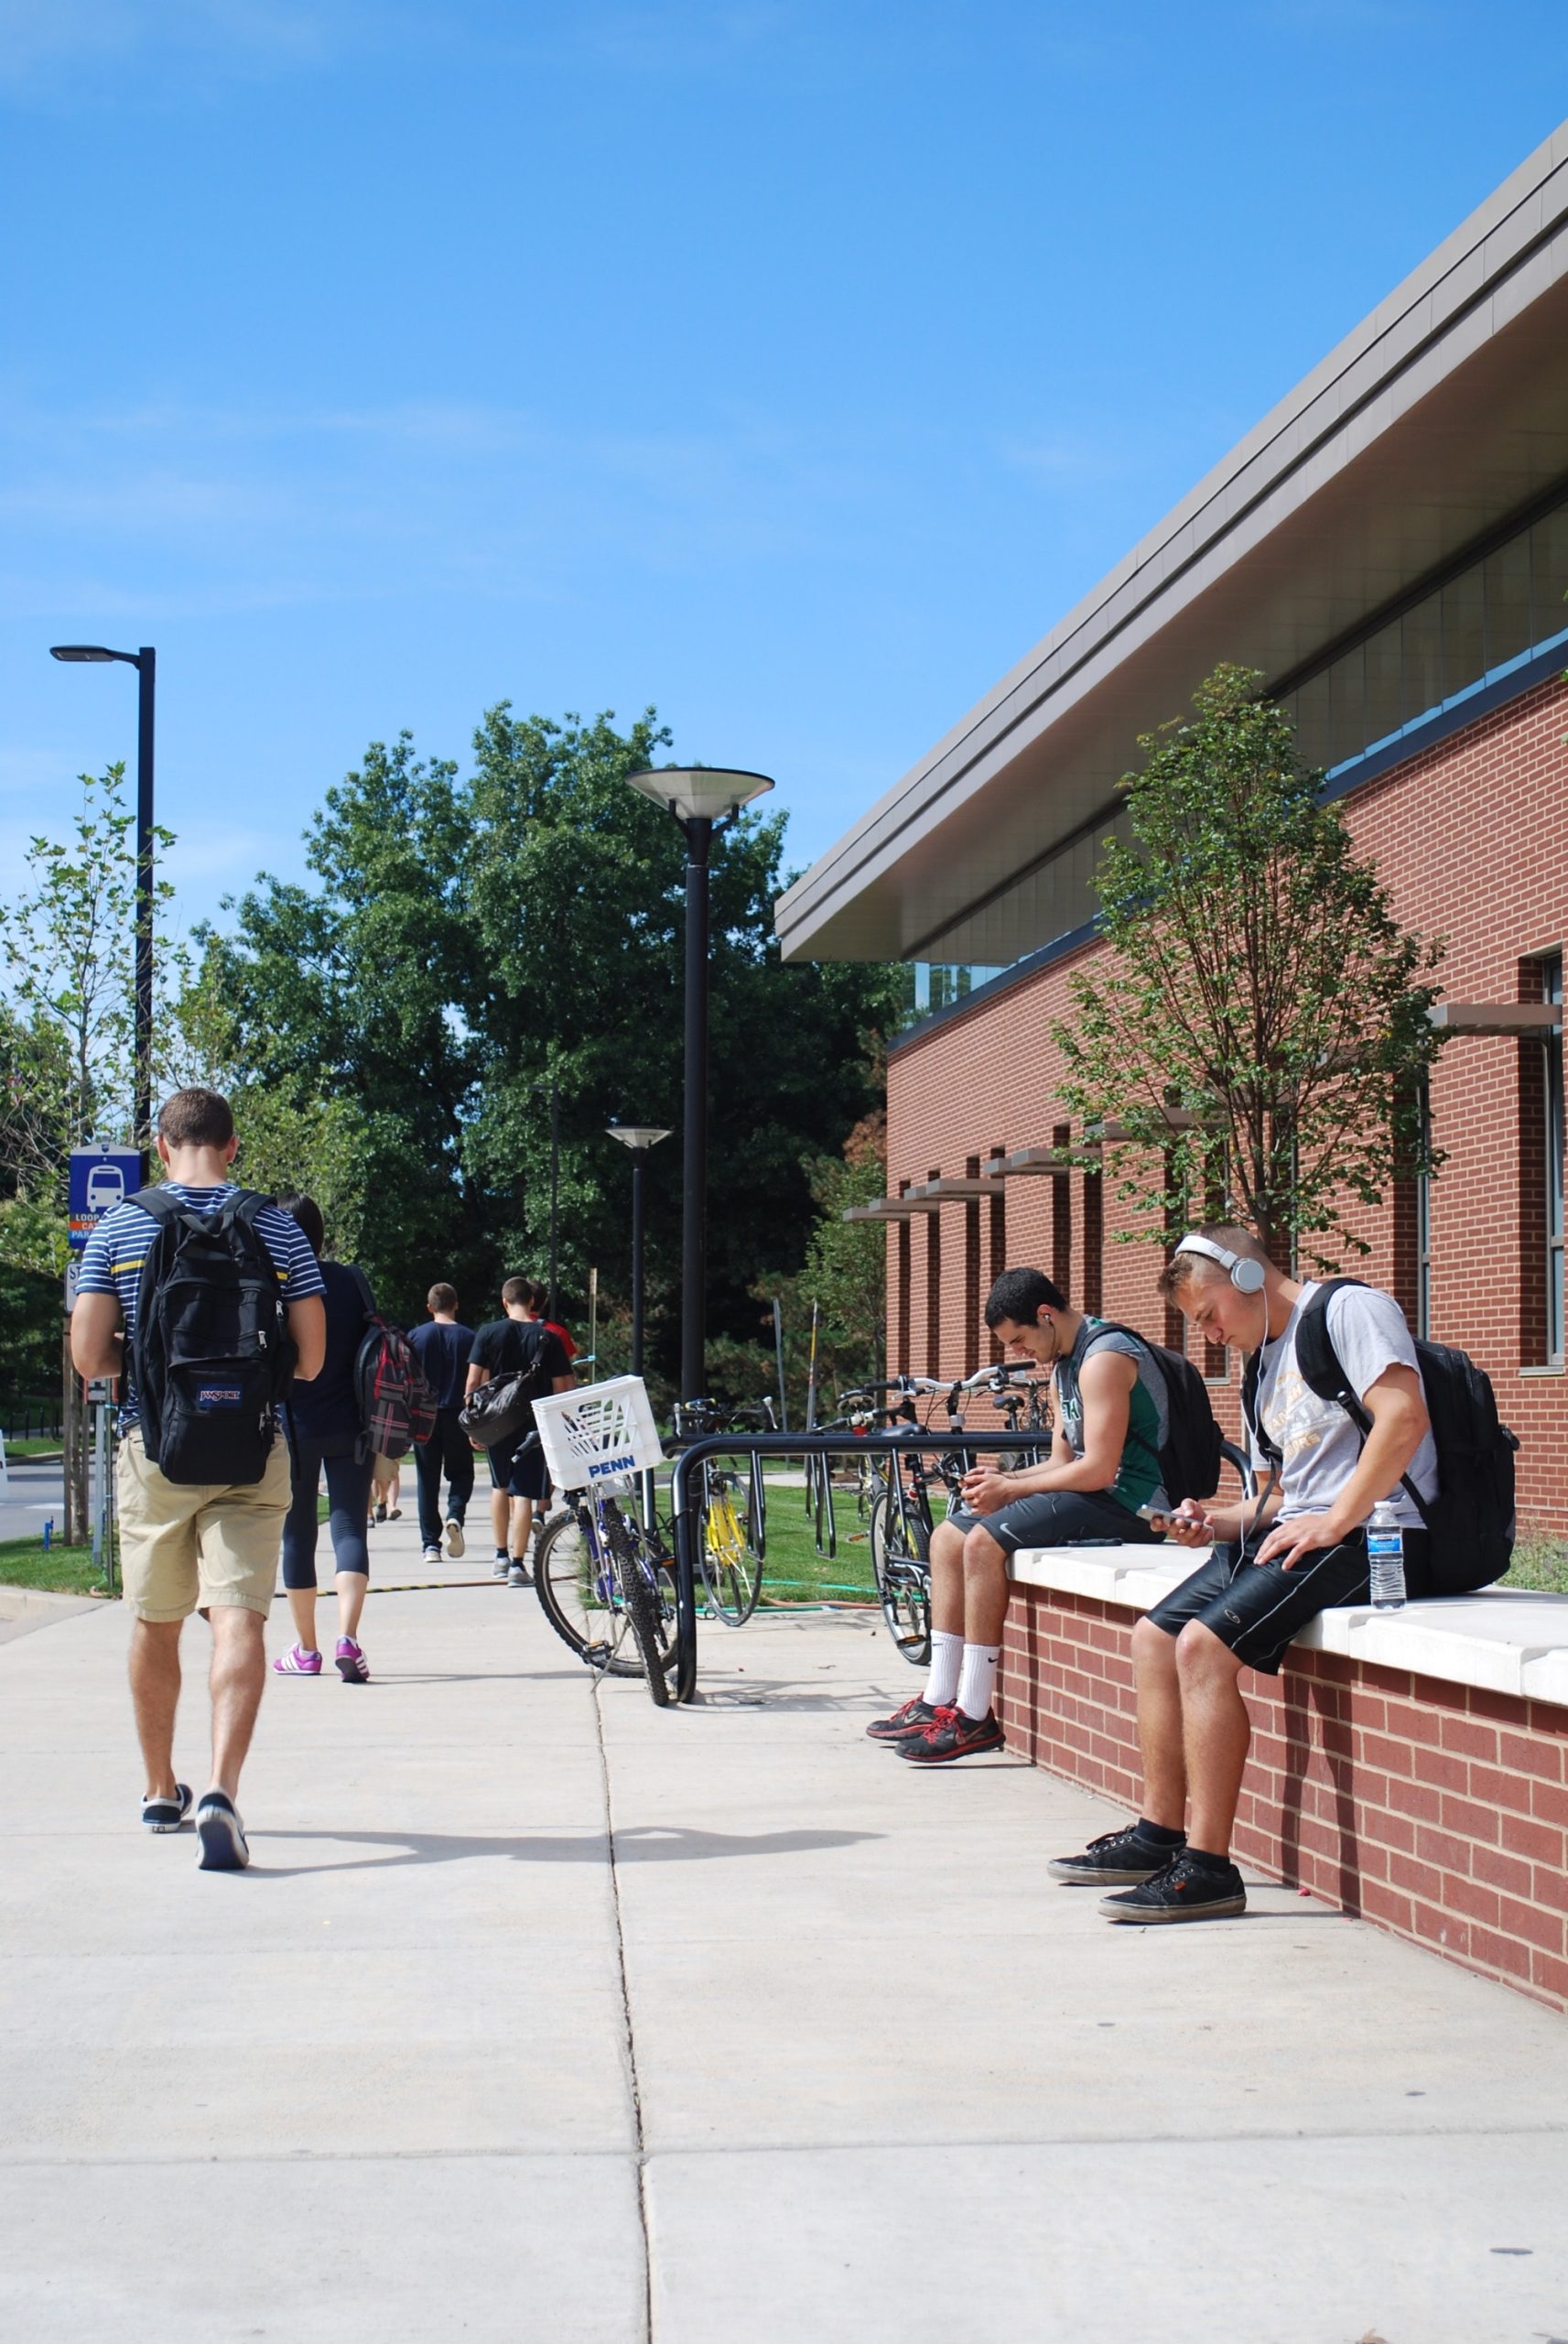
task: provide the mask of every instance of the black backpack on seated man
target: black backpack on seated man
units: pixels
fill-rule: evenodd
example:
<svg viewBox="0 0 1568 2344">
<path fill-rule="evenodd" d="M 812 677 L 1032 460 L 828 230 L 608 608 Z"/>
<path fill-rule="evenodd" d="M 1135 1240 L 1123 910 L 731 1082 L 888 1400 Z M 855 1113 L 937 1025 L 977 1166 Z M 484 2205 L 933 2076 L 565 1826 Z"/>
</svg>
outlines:
<svg viewBox="0 0 1568 2344">
<path fill-rule="evenodd" d="M 275 1200 L 243 1189 L 209 1211 L 183 1204 L 166 1188 L 154 1186 L 127 1199 L 158 1224 L 145 1255 L 138 1286 L 131 1363 L 145 1453 L 168 1481 L 178 1484 L 254 1485 L 265 1476 L 297 1358 L 276 1268 L 256 1225 L 257 1215 Z"/>
<path fill-rule="evenodd" d="M 1429 1506 L 1407 1474 L 1400 1481 L 1430 1535 L 1428 1578 L 1434 1597 L 1476 1591 L 1501 1578 L 1509 1568 L 1515 1535 L 1515 1435 L 1499 1422 L 1491 1380 L 1464 1351 L 1417 1338 L 1414 1344 L 1440 1471 L 1437 1502 Z M 1296 1334 L 1296 1362 L 1310 1390 L 1344 1408 L 1366 1441 L 1373 1419 L 1349 1384 L 1328 1332 L 1327 1306 L 1334 1293 L 1366 1283 L 1350 1277 L 1325 1280 L 1303 1313 Z M 1243 1408 L 1266 1454 L 1278 1459 L 1256 1417 L 1260 1356 L 1255 1352 L 1248 1362 L 1243 1388 Z"/>
<path fill-rule="evenodd" d="M 1216 1494 L 1219 1483 L 1223 1436 L 1201 1374 L 1185 1356 L 1116 1322 L 1103 1321 L 1093 1329 L 1087 1351 L 1092 1352 L 1097 1339 L 1110 1330 L 1130 1337 L 1152 1360 L 1163 1381 L 1167 1403 L 1167 1436 L 1160 1450 L 1162 1482 L 1171 1504 L 1206 1500 Z"/>
</svg>

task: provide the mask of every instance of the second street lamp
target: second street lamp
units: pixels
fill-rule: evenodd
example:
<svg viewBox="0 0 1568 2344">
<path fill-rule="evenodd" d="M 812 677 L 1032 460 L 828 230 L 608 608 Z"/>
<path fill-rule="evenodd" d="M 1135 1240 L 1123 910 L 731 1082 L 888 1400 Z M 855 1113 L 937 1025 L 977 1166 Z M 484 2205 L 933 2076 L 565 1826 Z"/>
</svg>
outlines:
<svg viewBox="0 0 1568 2344">
<path fill-rule="evenodd" d="M 711 844 L 717 830 L 736 819 L 741 808 L 774 787 L 771 777 L 744 770 L 670 768 L 639 770 L 625 776 L 632 787 L 667 809 L 681 826 L 687 846 L 686 885 L 681 1398 L 687 1402 L 704 1396 L 705 1366 L 707 1127 L 708 1114 L 708 1011 L 709 928 L 708 871 Z"/>
<path fill-rule="evenodd" d="M 156 648 L 143 646 L 135 653 L 94 646 L 51 646 L 51 657 L 70 664 L 125 663 L 138 670 L 137 795 L 135 906 L 134 1143 L 142 1152 L 143 1178 L 146 1177 L 150 1145 L 153 979 L 154 783 Z"/>
<path fill-rule="evenodd" d="M 643 1179 L 645 1158 L 651 1148 L 670 1135 L 666 1127 L 624 1126 L 616 1122 L 608 1126 L 610 1135 L 629 1149 L 633 1163 L 631 1373 L 641 1377 L 643 1365 L 644 1236 Z"/>
</svg>

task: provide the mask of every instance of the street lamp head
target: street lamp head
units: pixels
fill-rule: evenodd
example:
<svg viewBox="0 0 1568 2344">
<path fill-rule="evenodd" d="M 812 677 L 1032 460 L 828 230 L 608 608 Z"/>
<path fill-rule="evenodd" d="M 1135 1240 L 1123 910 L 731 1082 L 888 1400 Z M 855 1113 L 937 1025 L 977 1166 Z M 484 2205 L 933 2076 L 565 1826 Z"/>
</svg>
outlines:
<svg viewBox="0 0 1568 2344">
<path fill-rule="evenodd" d="M 641 769 L 625 776 L 630 786 L 669 810 L 681 821 L 697 819 L 716 820 L 761 797 L 774 787 L 772 777 L 741 769 L 673 768 Z"/>
<path fill-rule="evenodd" d="M 633 1151 L 643 1152 L 650 1149 L 670 1134 L 668 1128 L 640 1126 L 628 1126 L 613 1122 L 608 1128 L 609 1135 L 614 1138 Z"/>
<path fill-rule="evenodd" d="M 95 646 L 59 646 L 50 647 L 50 656 L 59 660 L 69 663 L 103 663 L 125 659 L 135 665 L 135 655 Z"/>
</svg>

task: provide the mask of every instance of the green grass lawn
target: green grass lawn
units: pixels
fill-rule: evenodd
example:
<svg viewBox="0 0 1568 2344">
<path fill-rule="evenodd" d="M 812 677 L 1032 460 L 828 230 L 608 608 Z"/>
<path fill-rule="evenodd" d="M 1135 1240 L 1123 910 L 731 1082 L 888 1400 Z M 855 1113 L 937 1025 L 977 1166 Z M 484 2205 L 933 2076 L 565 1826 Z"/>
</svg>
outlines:
<svg viewBox="0 0 1568 2344">
<path fill-rule="evenodd" d="M 5 1445 L 7 1460 L 33 1460 L 59 1459 L 62 1453 L 59 1438 L 51 1437 L 29 1437 L 16 1439 L 7 1439 Z"/>
<path fill-rule="evenodd" d="M 54 1541 L 46 1555 L 40 1534 L 22 1538 L 0 1542 L 0 1585 L 74 1594 L 103 1591 L 103 1575 L 92 1567 L 91 1546 L 67 1546 Z"/>
<path fill-rule="evenodd" d="M 1568 1540 L 1527 1524 L 1520 1525 L 1509 1571 L 1499 1584 L 1508 1588 L 1520 1588 L 1533 1590 L 1568 1593 Z"/>
</svg>

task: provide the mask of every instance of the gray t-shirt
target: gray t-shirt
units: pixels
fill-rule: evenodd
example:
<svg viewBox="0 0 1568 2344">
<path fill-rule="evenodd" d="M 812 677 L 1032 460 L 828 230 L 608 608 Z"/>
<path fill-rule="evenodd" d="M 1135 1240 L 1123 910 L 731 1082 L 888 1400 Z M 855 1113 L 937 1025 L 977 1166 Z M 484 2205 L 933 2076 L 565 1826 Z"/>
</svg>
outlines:
<svg viewBox="0 0 1568 2344">
<path fill-rule="evenodd" d="M 1362 1442 L 1357 1427 L 1338 1404 L 1322 1398 L 1306 1384 L 1296 1360 L 1296 1337 L 1303 1311 L 1320 1288 L 1315 1281 L 1305 1284 L 1281 1335 L 1262 1346 L 1257 1405 L 1262 1427 L 1282 1455 L 1281 1519 L 1326 1511 L 1339 1495 L 1359 1462 Z M 1370 1287 L 1348 1287 L 1329 1297 L 1326 1329 L 1351 1386 L 1361 1398 L 1390 1366 L 1420 1367 L 1403 1311 L 1392 1297 Z M 1429 1430 L 1407 1471 L 1424 1499 L 1435 1498 L 1438 1485 L 1437 1454 Z M 1420 1513 L 1401 1485 L 1393 1492 L 1398 1517 L 1403 1527 L 1422 1527 Z M 1267 1473 L 1269 1461 L 1255 1453 L 1254 1461 L 1260 1474 Z"/>
</svg>

